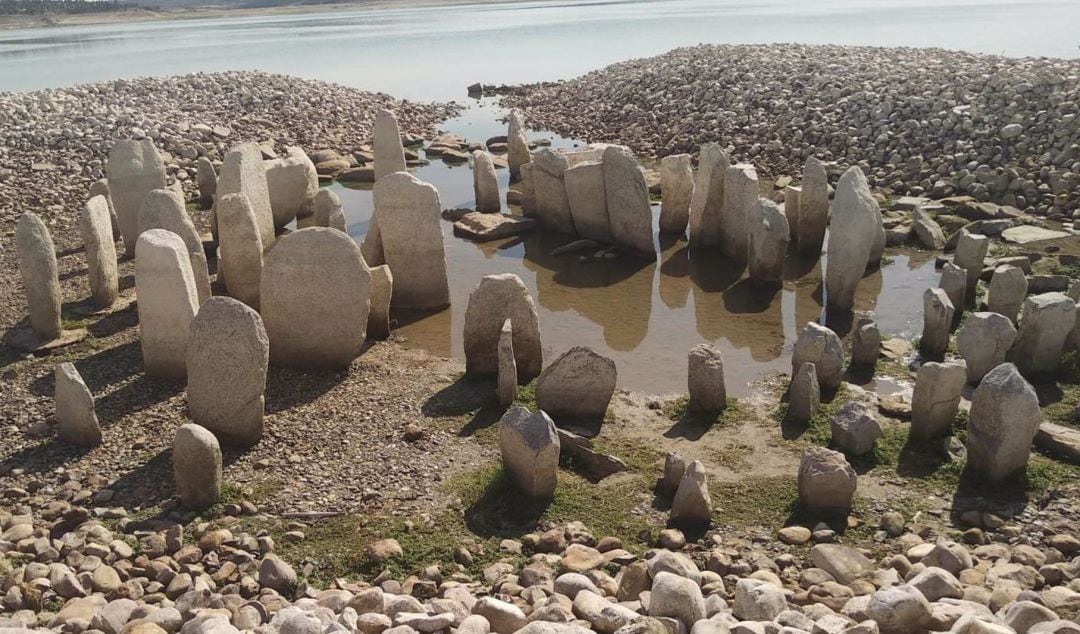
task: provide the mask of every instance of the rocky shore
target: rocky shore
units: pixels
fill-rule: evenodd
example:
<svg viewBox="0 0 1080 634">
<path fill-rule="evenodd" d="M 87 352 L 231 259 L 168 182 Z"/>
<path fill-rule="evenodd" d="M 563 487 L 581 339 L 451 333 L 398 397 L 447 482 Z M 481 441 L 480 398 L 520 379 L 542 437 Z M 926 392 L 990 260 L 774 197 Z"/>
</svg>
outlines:
<svg viewBox="0 0 1080 634">
<path fill-rule="evenodd" d="M 625 143 L 640 154 L 659 157 L 686 152 L 697 153 L 701 146 L 714 141 L 730 151 L 734 162 L 753 163 L 765 176 L 798 175 L 807 157 L 838 163 L 837 176 L 849 165 L 861 166 L 872 186 L 899 195 L 924 195 L 936 198 L 964 194 L 1049 216 L 1070 217 L 1080 206 L 1078 162 L 1080 158 L 1080 120 L 1076 113 L 1080 90 L 1080 61 L 1042 58 L 1010 58 L 933 49 L 784 45 L 707 45 L 677 49 L 655 57 L 620 62 L 569 81 L 521 87 L 504 98 L 504 104 L 524 109 L 530 126 L 593 142 Z"/>
</svg>

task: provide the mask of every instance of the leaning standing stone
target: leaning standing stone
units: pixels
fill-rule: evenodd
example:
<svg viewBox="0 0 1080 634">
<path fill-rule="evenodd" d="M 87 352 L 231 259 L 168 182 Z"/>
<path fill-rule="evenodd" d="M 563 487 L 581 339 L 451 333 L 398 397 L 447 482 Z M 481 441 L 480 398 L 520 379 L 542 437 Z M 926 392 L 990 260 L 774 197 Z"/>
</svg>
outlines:
<svg viewBox="0 0 1080 634">
<path fill-rule="evenodd" d="M 518 379 L 513 347 L 513 329 L 511 319 L 506 319 L 501 327 L 498 344 L 498 360 L 499 364 L 497 382 L 497 398 L 500 406 L 505 407 L 509 406 L 515 398 Z"/>
<path fill-rule="evenodd" d="M 199 201 L 200 205 L 203 209 L 207 209 L 213 206 L 215 198 L 217 186 L 217 175 L 215 167 L 208 157 L 203 156 L 198 158 L 197 165 L 197 182 L 199 193 Z"/>
<path fill-rule="evenodd" d="M 150 191 L 166 188 L 165 167 L 159 154 L 151 139 L 145 138 L 140 141 L 128 140 L 119 140 L 109 153 L 107 169 L 110 192 L 122 234 L 127 255 L 133 255 L 139 234 L 138 223 L 138 214 L 144 198 Z"/>
<path fill-rule="evenodd" d="M 844 403 L 831 420 L 830 425 L 833 445 L 852 455 L 864 455 L 873 449 L 875 441 L 882 435 L 883 431 L 879 423 L 870 410 L 864 403 L 857 401 L 849 401 Z"/>
<path fill-rule="evenodd" d="M 803 362 L 799 366 L 790 383 L 788 394 L 788 407 L 786 418 L 792 422 L 803 425 L 807 424 L 817 411 L 820 405 L 820 390 L 815 365 L 809 362 Z"/>
<path fill-rule="evenodd" d="M 140 337 L 145 371 L 148 375 L 165 378 L 183 378 L 186 373 L 186 360 L 190 325 L 199 307 L 198 296 L 186 246 L 181 238 L 174 233 L 163 229 L 151 229 L 141 234 L 136 246 L 135 277 Z"/>
<path fill-rule="evenodd" d="M 66 362 L 57 365 L 55 369 L 55 395 L 54 399 L 59 436 L 66 441 L 80 446 L 95 446 L 101 442 L 102 435 L 95 409 L 93 396 L 75 367 L 72 363 Z"/>
<path fill-rule="evenodd" d="M 857 166 L 852 166 L 841 178 L 837 186 L 829 228 L 828 255 L 825 284 L 827 303 L 830 310 L 850 311 L 854 304 L 855 292 L 871 258 L 881 218 L 878 206 L 872 196 L 864 174 Z"/>
<path fill-rule="evenodd" d="M 576 231 L 565 186 L 565 173 L 569 165 L 566 157 L 548 148 L 543 148 L 534 154 L 529 173 L 531 177 L 536 216 L 541 224 L 547 228 L 568 235 L 575 235 Z"/>
<path fill-rule="evenodd" d="M 181 194 L 171 189 L 158 189 L 147 193 L 139 210 L 138 230 L 140 234 L 151 229 L 162 229 L 174 233 L 184 241 L 195 281 L 200 304 L 211 295 L 210 283 L 206 258 L 201 240 L 187 212 Z"/>
<path fill-rule="evenodd" d="M 405 172 L 397 172 L 384 177 L 376 182 L 373 193 L 375 210 L 373 219 L 378 228 L 383 255 L 394 276 L 393 305 L 403 308 L 426 309 L 442 308 L 450 304 L 441 220 L 441 207 L 437 188 Z"/>
<path fill-rule="evenodd" d="M 52 341 L 61 335 L 61 297 L 54 243 L 46 226 L 34 213 L 26 212 L 18 218 L 15 233 L 20 273 L 29 310 L 30 325 L 42 341 Z"/>
<path fill-rule="evenodd" d="M 717 143 L 707 143 L 701 148 L 688 225 L 690 243 L 695 246 L 710 247 L 719 246 L 721 238 L 721 211 L 723 204 L 725 177 L 730 163 L 729 157 Z"/>
<path fill-rule="evenodd" d="M 780 284 L 783 279 L 783 268 L 790 237 L 790 232 L 787 219 L 777 204 L 761 197 L 751 208 L 749 222 L 749 278 L 758 284 L 773 285 Z"/>
<path fill-rule="evenodd" d="M 389 267 L 385 264 L 371 268 L 372 284 L 370 294 L 370 306 L 367 331 L 367 337 L 374 339 L 386 339 L 390 334 L 391 329 L 390 312 L 390 307 L 393 290 L 393 277 Z"/>
<path fill-rule="evenodd" d="M 966 365 L 963 361 L 943 363 L 929 362 L 922 364 L 917 375 L 912 401 L 911 436 L 915 438 L 928 439 L 943 435 L 950 430 L 957 412 L 966 378 Z"/>
<path fill-rule="evenodd" d="M 322 227 L 309 227 L 284 236 L 266 257 L 261 286 L 261 311 L 270 344 L 270 359 L 276 365 L 299 367 L 341 369 L 347 367 L 359 353 L 365 340 L 369 309 L 371 274 L 354 241 L 339 231 Z"/>
<path fill-rule="evenodd" d="M 1026 466 L 1032 442 L 1041 422 L 1041 415 L 1038 398 L 1033 388 L 1021 375 L 1015 365 L 1005 362 L 988 373 L 973 393 L 967 441 L 967 467 L 993 481 L 1002 480 Z"/>
<path fill-rule="evenodd" d="M 966 271 L 965 306 L 972 304 L 976 296 L 977 284 L 981 275 L 989 243 L 989 239 L 985 236 L 970 233 L 967 229 L 961 229 L 954 256 L 954 264 Z"/>
<path fill-rule="evenodd" d="M 694 183 L 690 155 L 686 154 L 665 156 L 661 161 L 661 187 L 662 199 L 659 228 L 662 233 L 681 235 L 686 232 L 689 219 L 690 207 L 694 192 Z"/>
<path fill-rule="evenodd" d="M 218 441 L 210 431 L 196 424 L 189 423 L 181 426 L 177 429 L 174 441 L 172 455 L 175 483 L 181 499 L 182 507 L 193 510 L 202 510 L 218 502 L 222 481 L 222 456 Z"/>
<path fill-rule="evenodd" d="M 300 148 L 291 148 L 290 154 L 286 157 L 264 162 L 268 189 L 275 230 L 279 231 L 294 219 L 310 216 L 313 211 L 314 198 L 320 190 L 317 171 L 311 159 Z"/>
<path fill-rule="evenodd" d="M 945 292 L 939 288 L 933 288 L 924 290 L 923 302 L 924 306 L 923 327 L 920 343 L 920 349 L 925 356 L 932 359 L 942 359 L 948 346 L 954 311 L 952 304 Z"/>
<path fill-rule="evenodd" d="M 670 517 L 672 524 L 681 527 L 693 528 L 708 526 L 711 520 L 711 500 L 708 490 L 706 469 L 700 461 L 694 460 L 686 468 L 672 502 Z"/>
<path fill-rule="evenodd" d="M 320 189 L 314 197 L 313 202 L 313 220 L 314 226 L 326 227 L 338 230 L 347 234 L 347 226 L 343 210 L 342 202 L 337 193 L 329 189 Z"/>
<path fill-rule="evenodd" d="M 957 334 L 956 341 L 958 351 L 966 363 L 968 383 L 977 384 L 986 374 L 999 365 L 1005 362 L 1008 353 L 1016 340 L 1017 332 L 1012 322 L 1003 315 L 987 312 L 977 312 L 968 316 Z"/>
<path fill-rule="evenodd" d="M 532 414 L 525 407 L 513 406 L 505 413 L 500 421 L 500 450 L 503 468 L 521 491 L 531 497 L 545 499 L 553 496 L 557 485 L 560 448 L 560 440 L 553 422 L 543 410 Z"/>
<path fill-rule="evenodd" d="M 859 317 L 855 328 L 852 334 L 852 358 L 851 362 L 853 366 L 873 369 L 876 365 L 879 357 L 881 336 L 877 323 L 869 316 L 864 315 Z"/>
<path fill-rule="evenodd" d="M 990 282 L 985 299 L 988 312 L 997 313 L 1005 316 L 1015 323 L 1028 293 L 1028 281 L 1022 269 L 1014 266 L 1000 266 L 995 269 Z"/>
<path fill-rule="evenodd" d="M 539 375 L 542 368 L 543 358 L 537 308 L 528 290 L 517 275 L 510 273 L 485 276 L 470 295 L 465 315 L 464 336 L 464 350 L 466 358 L 466 373 L 481 375 L 493 375 L 499 372 L 498 343 L 503 323 L 509 319 L 512 323 L 514 356 L 518 381 L 526 383 Z"/>
<path fill-rule="evenodd" d="M 246 447 L 258 443 L 263 431 L 264 398 L 269 351 L 269 343 L 260 314 L 239 301 L 228 297 L 213 297 L 203 303 L 191 325 L 187 357 L 187 398 L 191 419 L 220 438 L 225 444 Z"/>
<path fill-rule="evenodd" d="M 1052 292 L 1028 297 L 1024 302 L 1020 320 L 1019 332 L 1015 344 L 1010 353 L 1010 358 L 1024 376 L 1045 375 L 1054 372 L 1057 368 L 1066 343 L 1076 322 L 1077 304 L 1064 293 Z"/>
<path fill-rule="evenodd" d="M 718 348 L 709 344 L 699 344 L 691 349 L 688 356 L 688 370 L 689 410 L 714 414 L 721 412 L 726 408 L 727 398 L 722 354 Z"/>
<path fill-rule="evenodd" d="M 597 353 L 588 347 L 580 346 L 570 349 L 545 368 L 537 380 L 536 393 L 537 407 L 558 420 L 577 420 L 590 421 L 603 419 L 616 386 L 616 367 L 612 360 Z"/>
<path fill-rule="evenodd" d="M 245 194 L 253 212 L 259 231 L 259 235 L 263 248 L 269 250 L 275 243 L 274 221 L 265 169 L 263 165 L 262 152 L 256 143 L 244 143 L 237 146 L 226 155 L 218 181 L 217 190 L 218 199 L 228 194 Z"/>
<path fill-rule="evenodd" d="M 820 254 L 829 222 L 829 188 L 827 175 L 824 165 L 816 157 L 809 157 L 805 163 L 799 201 L 798 236 L 798 249 L 801 256 L 817 258 Z"/>
<path fill-rule="evenodd" d="M 508 163 L 511 175 L 516 177 L 521 175 L 521 168 L 532 160 L 525 131 L 525 124 L 524 117 L 519 109 L 514 109 L 510 112 L 508 127 Z"/>
<path fill-rule="evenodd" d="M 967 272 L 963 269 L 950 262 L 946 262 L 943 266 L 939 286 L 948 296 L 954 307 L 954 318 L 963 312 L 966 300 L 967 278 Z"/>
<path fill-rule="evenodd" d="M 398 122 L 395 115 L 387 110 L 381 109 L 376 112 L 374 127 L 374 169 L 376 182 L 385 176 L 398 172 L 403 172 L 407 170 Z"/>
<path fill-rule="evenodd" d="M 115 302 L 118 296 L 117 258 L 111 224 L 108 202 L 104 196 L 94 196 L 84 205 L 81 213 L 80 222 L 81 233 L 85 247 L 89 285 L 94 303 L 98 308 L 108 308 Z"/>
<path fill-rule="evenodd" d="M 833 390 L 838 388 L 842 380 L 844 363 L 843 348 L 839 337 L 830 329 L 814 322 L 808 322 L 801 332 L 793 350 L 792 361 L 792 369 L 793 375 L 804 362 L 813 363 L 817 372 L 817 378 L 823 388 Z"/>
<path fill-rule="evenodd" d="M 748 261 L 751 226 L 751 211 L 759 199 L 758 179 L 756 171 L 752 165 L 738 164 L 728 168 L 724 178 L 723 204 L 721 210 L 720 233 L 720 249 L 727 258 L 739 263 L 744 263 Z"/>
<path fill-rule="evenodd" d="M 483 150 L 474 150 L 473 155 L 473 173 L 474 193 L 476 201 L 476 210 L 482 212 L 499 212 L 501 208 L 498 180 L 491 155 Z"/>
<path fill-rule="evenodd" d="M 819 513 L 845 512 L 851 508 L 853 498 L 857 485 L 857 476 L 843 454 L 823 447 L 810 447 L 803 452 L 798 473 L 798 485 L 800 502 L 806 510 Z"/>
<path fill-rule="evenodd" d="M 219 277 L 224 276 L 225 284 L 229 294 L 257 311 L 260 306 L 260 293 L 263 268 L 263 249 L 256 217 L 246 197 L 242 194 L 225 194 L 217 200 L 218 236 L 221 255 L 219 259 Z"/>
<path fill-rule="evenodd" d="M 627 147 L 611 145 L 603 151 L 603 167 L 607 206 L 611 232 L 616 243 L 635 254 L 654 259 L 656 252 L 653 240 L 652 226 L 652 216 L 647 186 L 638 162 Z"/>
</svg>

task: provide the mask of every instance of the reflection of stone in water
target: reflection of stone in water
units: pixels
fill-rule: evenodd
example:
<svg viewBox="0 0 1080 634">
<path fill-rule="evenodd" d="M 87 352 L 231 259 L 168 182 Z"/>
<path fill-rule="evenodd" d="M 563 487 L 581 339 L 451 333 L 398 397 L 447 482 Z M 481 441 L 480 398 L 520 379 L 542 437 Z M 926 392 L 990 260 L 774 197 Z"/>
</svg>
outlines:
<svg viewBox="0 0 1080 634">
<path fill-rule="evenodd" d="M 685 307 L 690 291 L 690 271 L 689 248 L 684 244 L 678 243 L 673 247 L 666 249 L 661 256 L 662 260 L 658 285 L 660 298 L 666 307 L 676 309 Z"/>
<path fill-rule="evenodd" d="M 754 361 L 765 362 L 774 360 L 779 357 L 785 341 L 782 308 L 782 287 L 764 288 L 754 284 L 747 277 L 732 286 L 722 294 L 724 307 L 731 316 L 725 329 L 725 336 L 735 347 L 748 348 Z"/>
<path fill-rule="evenodd" d="M 448 308 L 436 312 L 395 309 L 391 314 L 392 331 L 407 338 L 409 347 L 420 348 L 428 351 L 437 356 L 448 358 L 452 357 L 451 337 L 452 319 L 452 311 Z"/>
</svg>

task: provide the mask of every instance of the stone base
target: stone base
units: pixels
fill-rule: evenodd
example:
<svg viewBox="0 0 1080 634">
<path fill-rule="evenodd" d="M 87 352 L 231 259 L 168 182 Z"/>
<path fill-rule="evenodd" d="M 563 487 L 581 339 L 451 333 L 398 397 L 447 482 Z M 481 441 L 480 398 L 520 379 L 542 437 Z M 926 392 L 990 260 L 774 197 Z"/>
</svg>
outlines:
<svg viewBox="0 0 1080 634">
<path fill-rule="evenodd" d="M 58 338 L 52 340 L 44 341 L 30 328 L 15 331 L 10 337 L 8 343 L 11 347 L 21 351 L 31 353 L 46 352 L 64 347 L 81 341 L 88 336 L 88 331 L 84 329 L 64 330 Z"/>
</svg>

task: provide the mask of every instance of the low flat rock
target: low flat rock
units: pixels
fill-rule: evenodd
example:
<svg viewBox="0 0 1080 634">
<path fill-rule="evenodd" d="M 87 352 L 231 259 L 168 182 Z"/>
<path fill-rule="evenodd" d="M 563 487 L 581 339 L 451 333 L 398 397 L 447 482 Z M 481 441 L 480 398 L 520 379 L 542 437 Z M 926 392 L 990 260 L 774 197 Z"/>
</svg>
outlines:
<svg viewBox="0 0 1080 634">
<path fill-rule="evenodd" d="M 1075 464 L 1080 464 L 1080 430 L 1074 429 L 1051 423 L 1043 422 L 1036 433 L 1034 443 L 1041 451 L 1055 455 Z"/>
<path fill-rule="evenodd" d="M 1004 241 L 1017 244 L 1024 244 L 1046 240 L 1069 237 L 1071 234 L 1065 232 L 1046 229 L 1040 227 L 1028 225 L 1023 225 L 1010 228 L 1002 232 L 1001 236 Z"/>
<path fill-rule="evenodd" d="M 472 212 L 467 213 L 454 223 L 454 235 L 482 242 L 502 239 L 536 229 L 537 221 L 532 218 L 519 217 L 494 213 Z"/>
</svg>

